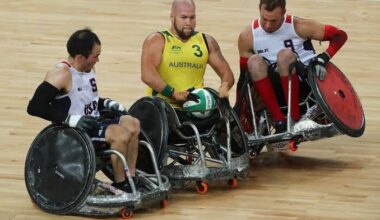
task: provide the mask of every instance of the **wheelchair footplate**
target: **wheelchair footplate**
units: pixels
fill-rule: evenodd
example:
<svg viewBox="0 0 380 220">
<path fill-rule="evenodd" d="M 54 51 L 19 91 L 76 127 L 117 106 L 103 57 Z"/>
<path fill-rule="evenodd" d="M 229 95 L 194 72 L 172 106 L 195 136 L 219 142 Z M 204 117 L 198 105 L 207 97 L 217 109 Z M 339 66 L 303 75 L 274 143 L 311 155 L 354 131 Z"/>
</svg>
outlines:
<svg viewBox="0 0 380 220">
<path fill-rule="evenodd" d="M 87 216 L 113 216 L 121 214 L 122 218 L 127 218 L 132 217 L 134 209 L 135 210 L 148 207 L 158 203 L 160 203 L 162 207 L 166 207 L 168 203 L 168 194 L 170 187 L 169 180 L 164 176 L 162 176 L 162 184 L 158 186 L 158 179 L 152 175 L 144 176 L 146 175 L 141 175 L 140 177 L 144 183 L 149 183 L 144 185 L 144 189 L 137 191 L 134 193 L 128 193 L 115 188 L 109 184 L 96 179 L 94 182 L 93 190 L 82 205 L 74 211 L 75 214 Z"/>
<path fill-rule="evenodd" d="M 208 187 L 207 182 L 215 181 L 220 180 L 227 180 L 228 185 L 232 187 L 237 187 L 237 180 L 240 178 L 244 178 L 248 175 L 249 169 L 249 157 L 246 155 L 242 155 L 242 156 L 231 158 L 230 163 L 226 164 L 216 161 L 211 158 L 205 158 L 206 161 L 212 160 L 212 164 L 203 165 L 196 157 L 190 166 L 190 164 L 186 165 L 170 165 L 164 166 L 161 171 L 163 175 L 170 177 L 170 181 L 172 184 L 173 188 L 183 188 L 188 186 L 195 182 L 197 185 L 197 190 L 199 194 L 204 194 L 208 191 Z"/>
<path fill-rule="evenodd" d="M 256 137 L 254 133 L 247 135 L 248 139 L 248 145 L 252 148 L 261 144 L 271 147 L 273 151 L 284 151 L 288 148 L 293 151 L 297 150 L 297 145 L 302 142 L 309 141 L 318 140 L 324 138 L 328 138 L 336 136 L 342 134 L 333 123 L 323 124 L 316 123 L 315 121 L 306 118 L 301 120 L 293 125 L 289 130 L 283 133 L 267 135 L 265 136 Z"/>
</svg>

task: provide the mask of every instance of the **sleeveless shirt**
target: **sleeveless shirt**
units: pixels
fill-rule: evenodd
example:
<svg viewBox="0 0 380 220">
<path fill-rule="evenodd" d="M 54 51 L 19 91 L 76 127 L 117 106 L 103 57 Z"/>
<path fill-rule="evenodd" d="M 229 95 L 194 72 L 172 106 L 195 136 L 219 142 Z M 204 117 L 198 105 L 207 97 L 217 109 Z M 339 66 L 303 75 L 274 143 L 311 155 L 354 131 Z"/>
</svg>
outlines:
<svg viewBox="0 0 380 220">
<path fill-rule="evenodd" d="M 308 64 L 311 58 L 315 57 L 315 51 L 311 42 L 311 39 L 303 39 L 299 37 L 295 30 L 294 25 L 294 17 L 290 15 L 285 15 L 285 18 L 280 28 L 276 31 L 271 33 L 267 33 L 260 25 L 260 19 L 257 19 L 252 22 L 253 44 L 253 48 L 255 53 L 265 58 L 269 65 L 277 63 L 277 53 L 282 49 L 286 48 L 290 48 L 297 56 L 300 61 L 306 65 Z"/>
<path fill-rule="evenodd" d="M 204 85 L 204 75 L 208 60 L 208 50 L 206 40 L 202 32 L 196 32 L 190 37 L 188 41 L 183 42 L 169 31 L 162 31 L 161 33 L 165 39 L 165 43 L 163 51 L 162 58 L 158 71 L 163 80 L 177 91 L 184 91 L 191 87 L 198 88 L 202 88 Z M 147 93 L 149 96 L 157 94 L 152 88 L 147 88 Z M 159 94 L 158 95 L 170 103 L 170 99 Z"/>
<path fill-rule="evenodd" d="M 63 63 L 69 66 L 72 79 L 72 85 L 71 89 L 68 93 L 61 95 L 57 96 L 52 104 L 61 111 L 66 112 L 71 115 L 90 115 L 95 117 L 99 116 L 98 105 L 99 98 L 98 93 L 96 82 L 96 75 L 94 69 L 87 73 L 78 71 L 67 62 L 63 60 L 62 64 Z"/>
</svg>

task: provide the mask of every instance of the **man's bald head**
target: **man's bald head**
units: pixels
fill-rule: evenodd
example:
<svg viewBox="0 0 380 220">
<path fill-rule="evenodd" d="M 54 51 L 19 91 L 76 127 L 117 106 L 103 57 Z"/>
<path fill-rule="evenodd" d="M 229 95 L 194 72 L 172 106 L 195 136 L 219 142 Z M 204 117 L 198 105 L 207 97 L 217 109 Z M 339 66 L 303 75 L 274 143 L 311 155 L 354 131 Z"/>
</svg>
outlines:
<svg viewBox="0 0 380 220">
<path fill-rule="evenodd" d="M 172 24 L 170 29 L 172 33 L 173 33 L 183 40 L 187 40 L 191 37 L 194 32 L 194 31 L 196 24 L 196 18 L 195 5 L 193 0 L 173 0 L 171 13 L 170 15 Z"/>
<path fill-rule="evenodd" d="M 186 7 L 186 8 L 190 7 L 194 8 L 195 11 L 195 4 L 193 0 L 173 0 L 172 5 L 171 11 L 172 17 L 174 14 L 174 16 L 182 9 L 180 8 Z"/>
</svg>

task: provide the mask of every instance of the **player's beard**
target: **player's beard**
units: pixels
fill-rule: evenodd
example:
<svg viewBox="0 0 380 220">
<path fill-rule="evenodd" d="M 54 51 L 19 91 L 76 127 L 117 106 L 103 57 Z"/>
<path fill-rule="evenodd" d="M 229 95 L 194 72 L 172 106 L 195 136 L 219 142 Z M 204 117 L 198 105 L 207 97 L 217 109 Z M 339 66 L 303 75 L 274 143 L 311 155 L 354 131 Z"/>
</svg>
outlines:
<svg viewBox="0 0 380 220">
<path fill-rule="evenodd" d="M 176 20 L 175 18 L 174 20 L 174 28 L 178 36 L 179 37 L 183 40 L 187 40 L 193 35 L 194 31 L 194 29 L 190 29 L 192 30 L 188 33 L 184 32 L 186 31 L 181 30 L 177 27 Z"/>
</svg>

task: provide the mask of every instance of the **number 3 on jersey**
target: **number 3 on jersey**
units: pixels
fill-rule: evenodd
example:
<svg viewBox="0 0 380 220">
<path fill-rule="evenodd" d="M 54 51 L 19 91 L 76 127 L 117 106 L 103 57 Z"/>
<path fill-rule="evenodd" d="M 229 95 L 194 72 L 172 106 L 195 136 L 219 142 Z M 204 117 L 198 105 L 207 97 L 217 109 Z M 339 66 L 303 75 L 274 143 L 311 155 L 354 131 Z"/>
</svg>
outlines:
<svg viewBox="0 0 380 220">
<path fill-rule="evenodd" d="M 198 57 L 202 57 L 203 56 L 203 52 L 201 51 L 200 46 L 196 45 L 194 45 L 191 47 L 196 49 L 195 50 L 194 55 Z"/>
</svg>

